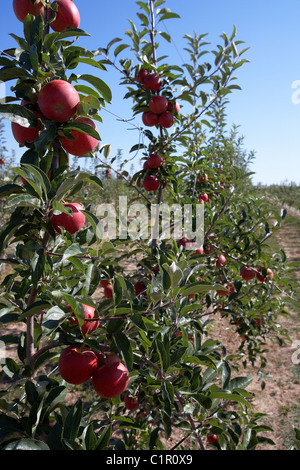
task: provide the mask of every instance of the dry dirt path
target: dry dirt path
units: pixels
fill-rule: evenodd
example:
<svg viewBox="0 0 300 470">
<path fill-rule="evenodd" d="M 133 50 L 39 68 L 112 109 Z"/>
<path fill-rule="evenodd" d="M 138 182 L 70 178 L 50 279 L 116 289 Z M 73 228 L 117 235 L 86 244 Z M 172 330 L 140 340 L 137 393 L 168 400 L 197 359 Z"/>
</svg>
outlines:
<svg viewBox="0 0 300 470">
<path fill-rule="evenodd" d="M 294 434 L 293 427 L 300 427 L 300 355 L 295 348 L 296 342 L 300 340 L 300 308 L 296 303 L 294 308 L 287 307 L 290 316 L 279 321 L 288 332 L 292 341 L 281 347 L 276 343 L 269 342 L 266 356 L 268 361 L 267 370 L 270 377 L 264 379 L 266 383 L 265 389 L 261 390 L 261 383 L 257 378 L 257 368 L 244 370 L 254 379 L 247 390 L 255 393 L 255 397 L 252 402 L 253 411 L 266 414 L 264 422 L 272 428 L 274 432 L 264 434 L 275 442 L 275 446 L 268 446 L 261 449 L 268 450 L 288 450 L 294 443 Z M 286 253 L 288 264 L 300 265 L 300 214 L 289 208 L 287 221 L 276 234 L 277 240 Z M 234 350 L 237 342 L 237 336 L 235 332 L 230 332 L 227 325 L 222 325 L 222 320 L 219 325 L 218 334 L 219 338 L 226 346 L 228 351 Z M 300 299 L 300 269 L 296 267 L 293 271 L 293 279 L 297 282 L 296 289 Z"/>
</svg>

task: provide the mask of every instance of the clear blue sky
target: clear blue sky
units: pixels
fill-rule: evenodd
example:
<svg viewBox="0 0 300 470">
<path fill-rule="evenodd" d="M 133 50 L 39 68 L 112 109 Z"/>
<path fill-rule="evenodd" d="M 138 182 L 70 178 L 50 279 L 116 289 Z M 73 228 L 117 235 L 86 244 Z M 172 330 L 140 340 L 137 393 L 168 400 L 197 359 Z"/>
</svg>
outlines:
<svg viewBox="0 0 300 470">
<path fill-rule="evenodd" d="M 300 32 L 299 24 L 300 12 L 300 0 L 253 0 L 249 3 L 238 0 L 183 0 L 170 0 L 164 5 L 180 15 L 181 19 L 167 20 L 165 24 L 174 41 L 168 47 L 169 63 L 182 65 L 182 58 L 187 61 L 187 56 L 183 50 L 186 44 L 182 38 L 184 34 L 208 33 L 208 39 L 214 46 L 219 43 L 219 36 L 224 32 L 230 36 L 234 24 L 237 28 L 237 38 L 245 42 L 245 47 L 251 47 L 244 57 L 251 61 L 238 70 L 237 77 L 242 90 L 229 95 L 230 103 L 227 109 L 228 123 L 239 124 L 241 133 L 245 138 L 245 149 L 255 151 L 256 158 L 251 168 L 256 173 L 253 179 L 254 183 L 261 182 L 265 184 L 280 183 L 286 180 L 300 183 Z M 90 33 L 91 37 L 79 39 L 77 43 L 92 50 L 106 46 L 109 41 L 115 37 L 127 38 L 123 33 L 128 27 L 128 18 L 139 24 L 136 14 L 138 8 L 134 0 L 74 0 L 81 13 L 81 28 Z M 124 157 L 128 156 L 127 151 L 139 140 L 136 132 L 127 130 L 129 125 L 119 122 L 105 111 L 102 115 L 104 122 L 99 128 L 103 144 L 110 143 L 114 153 L 119 148 L 124 150 Z M 22 34 L 22 24 L 15 18 L 12 6 L 12 0 L 2 0 L 2 14 L 0 18 L 0 46 L 2 50 L 16 45 L 9 33 Z M 108 109 L 125 119 L 130 119 L 130 101 L 122 98 L 127 89 L 119 85 L 119 74 L 111 69 L 108 73 L 100 73 L 100 77 L 110 85 L 113 93 L 113 103 Z M 10 124 L 7 122 L 7 148 L 16 150 L 18 156 L 22 155 L 11 135 Z M 95 73 L 95 69 L 89 68 L 89 73 Z M 0 95 L 4 88 L 0 86 Z"/>
</svg>

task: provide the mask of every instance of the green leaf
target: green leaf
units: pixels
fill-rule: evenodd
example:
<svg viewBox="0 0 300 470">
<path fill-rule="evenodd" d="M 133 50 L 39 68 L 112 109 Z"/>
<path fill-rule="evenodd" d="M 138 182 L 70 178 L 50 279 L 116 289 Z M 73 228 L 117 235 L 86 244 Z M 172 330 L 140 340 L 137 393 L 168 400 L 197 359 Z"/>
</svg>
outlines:
<svg viewBox="0 0 300 470">
<path fill-rule="evenodd" d="M 4 67 L 0 69 L 0 81 L 5 82 L 11 80 L 13 80 L 25 78 L 33 79 L 33 77 L 28 71 L 21 67 L 17 67 L 13 66 L 14 67 Z"/>
<path fill-rule="evenodd" d="M 226 389 L 230 381 L 231 375 L 231 369 L 227 361 L 224 360 L 222 363 L 222 377 L 221 375 L 222 381 L 222 388 L 225 389 Z"/>
<path fill-rule="evenodd" d="M 70 122 L 64 126 L 63 130 L 69 131 L 74 130 L 78 131 L 91 136 L 96 139 L 100 141 L 101 139 L 97 131 L 90 125 L 85 123 L 68 121 Z M 68 133 L 65 133 L 66 137 L 68 138 Z"/>
<path fill-rule="evenodd" d="M 37 287 L 37 286 L 44 271 L 45 263 L 45 256 L 44 251 L 40 251 L 35 253 L 33 257 L 31 262 L 32 272 L 32 281 L 34 286 Z"/>
<path fill-rule="evenodd" d="M 95 448 L 95 450 L 106 450 L 108 447 L 112 431 L 112 426 L 113 425 L 109 424 L 103 430 L 98 440 L 97 445 Z"/>
<path fill-rule="evenodd" d="M 38 124 L 38 120 L 34 113 L 28 109 L 24 106 L 16 104 L 0 104 L 0 114 L 7 119 L 20 125 L 23 127 L 36 127 Z"/>
<path fill-rule="evenodd" d="M 69 440 L 73 440 L 74 442 L 77 437 L 82 417 L 82 412 L 83 408 L 81 399 L 79 398 L 76 403 L 72 406 L 67 416 L 66 417 L 63 428 L 63 438 Z"/>
<path fill-rule="evenodd" d="M 101 275 L 100 271 L 98 267 L 92 263 L 90 263 L 86 272 L 84 288 L 85 288 L 86 295 L 92 295 L 95 291 L 99 285 L 101 279 Z"/>
<path fill-rule="evenodd" d="M 41 314 L 44 310 L 48 310 L 51 308 L 51 304 L 42 300 L 38 300 L 25 309 L 19 317 L 19 321 L 37 314 Z"/>
<path fill-rule="evenodd" d="M 113 333 L 113 335 L 116 345 L 118 349 L 122 355 L 126 364 L 128 371 L 131 371 L 133 366 L 133 354 L 131 344 L 126 335 L 122 332 L 118 331 L 118 332 Z"/>
<path fill-rule="evenodd" d="M 73 28 L 75 29 L 69 29 L 65 31 L 61 32 L 58 32 L 50 33 L 45 36 L 44 43 L 45 48 L 49 50 L 54 43 L 62 40 L 68 38 L 73 37 L 90 36 L 90 34 L 81 29 L 77 29 Z"/>
<path fill-rule="evenodd" d="M 230 392 L 231 391 L 215 391 L 210 393 L 210 398 L 213 399 L 223 399 L 231 401 L 235 401 L 248 407 L 252 406 L 251 405 L 245 398 L 240 395 L 235 394 Z"/>
<path fill-rule="evenodd" d="M 123 45 L 120 45 L 116 48 L 114 52 L 114 56 L 116 57 L 124 50 L 130 46 L 126 44 L 121 44 Z"/>
<path fill-rule="evenodd" d="M 50 450 L 50 449 L 47 444 L 40 440 L 25 438 L 10 443 L 3 448 L 3 450 L 16 450 L 20 451 L 29 450 L 33 451 L 42 450 Z"/>
<path fill-rule="evenodd" d="M 110 103 L 112 99 L 112 94 L 110 89 L 106 83 L 104 81 L 97 77 L 87 74 L 77 76 L 78 80 L 82 80 L 86 81 L 96 88 L 96 89 L 105 100 L 106 101 Z"/>
<path fill-rule="evenodd" d="M 23 193 L 24 190 L 23 187 L 17 184 L 9 183 L 11 184 L 7 184 L 0 187 L 0 196 L 1 198 L 15 194 Z"/>
<path fill-rule="evenodd" d="M 62 310 L 62 309 L 57 306 L 56 306 L 49 309 L 43 320 L 42 326 L 47 330 L 53 330 L 57 328 L 65 319 L 69 314 L 68 314 Z M 44 332 L 47 334 L 47 331 Z"/>
</svg>

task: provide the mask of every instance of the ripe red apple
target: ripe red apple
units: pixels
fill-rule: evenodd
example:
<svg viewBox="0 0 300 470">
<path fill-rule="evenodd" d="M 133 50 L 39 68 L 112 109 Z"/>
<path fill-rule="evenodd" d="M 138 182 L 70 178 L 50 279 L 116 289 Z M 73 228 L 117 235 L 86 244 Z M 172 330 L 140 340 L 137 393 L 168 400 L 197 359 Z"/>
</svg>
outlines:
<svg viewBox="0 0 300 470">
<path fill-rule="evenodd" d="M 124 403 L 126 407 L 128 410 L 132 410 L 136 408 L 138 405 L 138 399 L 137 397 L 133 397 L 128 393 L 126 393 L 124 399 Z"/>
<path fill-rule="evenodd" d="M 174 122 L 174 116 L 168 111 L 166 111 L 159 116 L 159 125 L 164 128 L 169 128 L 173 126 Z"/>
<path fill-rule="evenodd" d="M 149 170 L 150 168 L 147 160 L 146 160 L 143 165 L 143 169 L 145 170 Z"/>
<path fill-rule="evenodd" d="M 216 443 L 218 442 L 218 438 L 216 434 L 212 434 L 214 435 L 208 435 L 207 438 L 207 442 L 210 443 Z"/>
<path fill-rule="evenodd" d="M 243 280 L 247 281 L 252 280 L 255 276 L 255 272 L 250 267 L 244 266 L 241 269 L 240 273 L 243 279 Z"/>
<path fill-rule="evenodd" d="M 148 112 L 144 112 L 142 115 L 142 120 L 145 126 L 150 127 L 152 127 L 158 125 L 159 120 L 159 116 L 156 114 L 150 111 Z"/>
<path fill-rule="evenodd" d="M 267 268 L 266 273 L 267 271 L 266 277 L 263 276 L 263 274 L 260 274 L 256 273 L 256 277 L 259 282 L 268 282 L 268 280 L 272 280 L 273 278 L 274 273 L 273 272 L 270 268 Z M 259 268 L 256 270 L 260 272 L 258 273 L 261 273 L 263 268 Z"/>
<path fill-rule="evenodd" d="M 96 321 L 84 321 L 81 327 L 81 331 L 83 336 L 90 334 L 97 329 L 98 329 L 99 325 L 99 320 L 94 320 Z M 83 305 L 85 315 L 85 319 L 89 320 L 94 318 L 95 314 L 95 308 L 92 307 L 84 304 Z M 76 317 L 75 316 L 69 319 L 71 324 L 78 325 L 78 321 Z M 68 311 L 72 311 L 71 307 L 67 306 Z"/>
<path fill-rule="evenodd" d="M 64 213 L 60 213 L 59 215 L 51 214 L 50 218 L 50 222 L 54 229 L 61 235 L 61 231 L 59 227 L 62 227 L 71 234 L 73 234 L 80 230 L 83 226 L 85 222 L 85 215 L 81 211 L 85 209 L 78 203 L 66 203 L 63 205 L 67 208 L 71 208 L 73 214 L 71 215 Z"/>
<path fill-rule="evenodd" d="M 185 237 L 181 238 L 181 239 L 177 241 L 177 245 L 179 246 L 183 246 L 185 248 L 187 244 L 188 242 L 189 244 L 189 240 Z"/>
<path fill-rule="evenodd" d="M 145 190 L 149 192 L 158 190 L 160 186 L 160 180 L 154 176 L 153 175 L 149 175 L 144 178 L 143 183 L 142 183 Z"/>
<path fill-rule="evenodd" d="M 152 169 L 156 169 L 160 168 L 163 162 L 163 158 L 159 155 L 154 153 L 148 157 L 147 162 L 148 168 Z"/>
<path fill-rule="evenodd" d="M 198 181 L 202 183 L 208 180 L 208 175 L 206 174 L 203 175 L 198 178 Z"/>
<path fill-rule="evenodd" d="M 233 294 L 235 290 L 233 284 L 231 284 L 224 286 L 224 287 L 229 290 L 229 292 L 227 291 L 217 290 L 218 295 L 221 296 L 229 296 L 232 292 Z"/>
<path fill-rule="evenodd" d="M 0 158 L 0 164 L 3 165 L 5 164 L 5 159 L 4 158 Z"/>
<path fill-rule="evenodd" d="M 221 265 L 225 265 L 226 263 L 226 259 L 224 255 L 220 255 L 218 259 L 219 264 Z"/>
<path fill-rule="evenodd" d="M 119 395 L 125 391 L 128 385 L 129 381 L 129 377 L 127 369 L 123 363 L 116 357 L 112 359 L 106 359 L 105 364 L 97 368 L 94 372 L 92 378 L 92 383 L 95 390 L 97 394 L 103 398 L 111 398 L 115 397 Z"/>
<path fill-rule="evenodd" d="M 100 283 L 101 287 L 105 288 L 106 287 L 110 284 L 110 281 L 108 280 L 101 280 Z"/>
<path fill-rule="evenodd" d="M 36 17 L 37 16 L 41 14 L 44 18 L 44 7 L 41 1 L 40 0 L 36 0 L 36 1 L 33 5 L 31 1 L 32 0 L 13 0 L 13 9 L 15 14 L 19 21 L 23 22 L 28 13 Z"/>
<path fill-rule="evenodd" d="M 199 248 L 193 253 L 192 254 L 191 256 L 202 255 L 203 255 L 204 251 L 203 246 Z"/>
<path fill-rule="evenodd" d="M 141 281 L 137 281 L 134 285 L 135 292 L 135 296 L 137 297 L 141 295 L 141 294 L 145 295 L 146 294 L 147 286 L 145 282 Z"/>
<path fill-rule="evenodd" d="M 178 102 L 177 101 L 173 102 L 175 101 L 170 101 L 168 104 L 167 110 L 171 112 L 176 112 L 174 113 L 179 114 L 180 110 L 180 106 Z"/>
<path fill-rule="evenodd" d="M 154 92 L 158 91 L 161 87 L 161 81 L 160 76 L 154 73 L 149 73 L 145 75 L 143 83 L 145 88 Z"/>
<path fill-rule="evenodd" d="M 200 202 L 203 203 L 208 202 L 209 200 L 209 195 L 207 193 L 203 193 L 200 197 Z"/>
<path fill-rule="evenodd" d="M 38 96 L 38 104 L 41 111 L 48 119 L 58 122 L 65 122 L 71 119 L 75 115 L 80 99 L 79 95 L 75 88 L 67 81 L 57 79 L 49 82 L 43 86 Z"/>
<path fill-rule="evenodd" d="M 96 355 L 93 351 L 89 350 L 84 350 L 71 346 L 70 346 L 63 350 L 60 356 L 58 364 L 60 374 L 65 381 L 71 384 L 78 385 L 88 381 L 91 377 L 94 372 L 97 368 L 98 361 Z"/>
<path fill-rule="evenodd" d="M 55 20 L 50 24 L 51 28 L 56 32 L 60 32 L 64 31 L 68 29 L 75 29 L 79 27 L 80 23 L 80 14 L 78 9 L 74 2 L 70 0 L 55 0 L 51 5 L 57 5 L 58 7 Z"/>
<path fill-rule="evenodd" d="M 12 122 L 11 125 L 12 133 L 16 141 L 23 147 L 26 143 L 30 143 L 36 140 L 42 127 L 41 123 L 40 123 L 35 127 L 31 128 L 22 126 L 16 122 Z M 32 111 L 34 115 L 42 120 L 46 119 L 45 118 L 42 114 L 36 111 Z"/>
<path fill-rule="evenodd" d="M 104 289 L 104 293 L 105 297 L 111 299 L 109 298 L 113 298 L 113 286 L 111 284 L 107 285 Z"/>
<path fill-rule="evenodd" d="M 167 98 L 162 95 L 154 95 L 149 103 L 149 107 L 152 112 L 157 114 L 161 114 L 167 111 L 168 106 L 168 102 Z"/>
<path fill-rule="evenodd" d="M 71 133 L 75 140 L 71 140 L 64 136 L 60 136 L 59 138 L 62 145 L 67 152 L 71 154 L 76 156 L 81 157 L 93 151 L 99 144 L 99 140 L 89 135 L 76 130 L 72 130 Z M 85 117 L 79 117 L 72 122 L 75 123 L 81 123 L 86 124 L 90 126 L 98 132 L 98 128 L 92 119 Z"/>
<path fill-rule="evenodd" d="M 142 68 L 141 68 L 136 75 L 135 80 L 139 83 L 143 83 L 145 78 L 149 73 L 146 69 Z"/>
</svg>

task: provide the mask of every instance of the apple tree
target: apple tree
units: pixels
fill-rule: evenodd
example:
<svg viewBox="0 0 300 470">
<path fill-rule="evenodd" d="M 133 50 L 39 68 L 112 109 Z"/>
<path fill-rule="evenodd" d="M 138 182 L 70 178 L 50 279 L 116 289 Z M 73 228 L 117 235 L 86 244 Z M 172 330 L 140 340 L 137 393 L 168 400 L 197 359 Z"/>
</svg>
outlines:
<svg viewBox="0 0 300 470">
<path fill-rule="evenodd" d="M 1 262 L 9 265 L 9 271 L 1 281 L 0 321 L 4 334 L 0 337 L 5 350 L 14 345 L 15 357 L 2 357 L 1 424 L 1 449 L 84 450 L 177 449 L 255 449 L 259 444 L 272 445 L 272 441 L 263 435 L 271 429 L 260 422 L 264 416 L 251 409 L 252 393 L 247 390 L 251 380 L 245 370 L 259 360 L 261 378 L 267 366 L 264 352 L 268 340 L 282 344 L 288 336 L 278 322 L 285 309 L 281 298 L 280 275 L 285 260 L 284 253 L 271 253 L 267 244 L 268 237 L 279 228 L 283 215 L 253 193 L 248 164 L 252 157 L 245 152 L 235 126 L 228 134 L 225 116 L 228 97 L 238 87 L 234 73 L 247 62 L 235 29 L 229 37 L 223 32 L 220 44 L 208 52 L 207 35 L 186 35 L 188 61 L 180 66 L 169 64 L 167 55 L 160 56 L 161 41 L 168 46 L 171 36 L 157 29 L 162 22 L 180 17 L 164 5 L 164 0 L 137 1 L 139 28 L 132 20 L 124 41 L 116 37 L 107 46 L 91 52 L 76 43 L 88 33 L 80 27 L 80 14 L 73 0 L 14 1 L 14 12 L 23 24 L 23 38 L 11 33 L 18 46 L 1 52 L 0 80 L 12 83 L 12 93 L 0 107 L 0 114 L 11 121 L 13 135 L 24 151 L 19 165 L 11 168 L 15 176 L 11 182 L 0 187 L 0 198 L 5 198 L 9 216 L 0 233 Z M 125 160 L 116 170 L 109 146 L 100 146 L 102 110 L 114 98 L 103 77 L 110 66 L 118 73 L 132 112 L 131 124 L 140 137 L 130 151 L 142 160 L 142 168 L 133 174 L 128 173 Z M 155 207 L 156 236 L 136 236 L 103 238 L 106 216 L 99 215 L 99 207 L 106 196 L 100 170 L 118 182 L 118 191 L 130 187 L 130 202 L 142 202 L 148 214 Z M 160 212 L 163 205 L 193 208 L 188 233 L 196 222 L 196 206 L 204 208 L 204 243 L 191 251 L 189 235 L 165 238 Z M 236 335 L 236 348 L 231 352 L 214 334 L 214 325 L 221 322 Z M 94 158 L 94 173 L 72 167 L 69 156 Z M 79 74 L 75 70 L 83 66 L 95 72 Z M 139 218 L 140 204 L 128 224 Z M 69 15 L 63 23 L 60 15 L 64 8 Z M 177 444 L 167 444 L 172 436 Z M 73 391 L 77 400 L 70 402 Z"/>
</svg>

